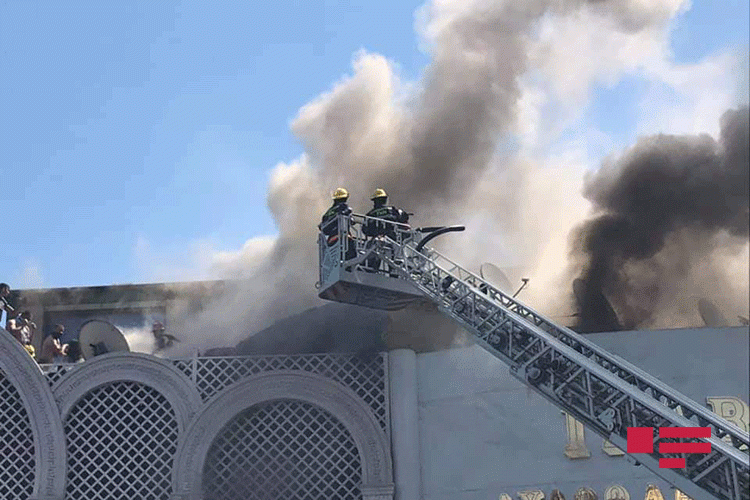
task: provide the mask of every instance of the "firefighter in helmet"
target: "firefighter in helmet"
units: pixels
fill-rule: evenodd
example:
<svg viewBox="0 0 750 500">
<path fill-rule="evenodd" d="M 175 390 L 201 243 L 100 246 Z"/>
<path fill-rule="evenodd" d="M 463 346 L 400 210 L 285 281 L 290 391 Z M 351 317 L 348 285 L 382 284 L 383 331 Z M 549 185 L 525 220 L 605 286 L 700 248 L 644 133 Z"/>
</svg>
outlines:
<svg viewBox="0 0 750 500">
<path fill-rule="evenodd" d="M 332 195 L 333 204 L 323 215 L 319 228 L 327 238 L 328 245 L 331 246 L 337 243 L 339 237 L 338 216 L 341 215 L 348 216 L 352 214 L 352 210 L 347 203 L 349 196 L 348 190 L 342 188 L 337 188 Z M 346 260 L 356 257 L 356 248 L 351 237 L 347 238 L 349 243 L 346 253 Z"/>
<path fill-rule="evenodd" d="M 396 226 L 387 222 L 396 223 L 407 224 L 410 216 L 404 211 L 392 206 L 387 205 L 388 196 L 384 189 L 378 187 L 372 195 L 373 207 L 366 215 L 368 218 L 363 229 L 363 233 L 372 239 L 367 243 L 370 247 L 375 244 L 376 240 L 381 240 L 386 236 L 394 240 L 397 240 L 396 230 Z M 367 267 L 373 270 L 379 270 L 381 261 L 382 260 L 374 255 L 367 259 Z"/>
<path fill-rule="evenodd" d="M 396 223 L 407 224 L 410 216 L 404 211 L 392 206 L 387 206 L 388 197 L 387 193 L 381 188 L 377 188 L 372 195 L 373 207 L 366 215 L 370 218 L 374 218 Z M 388 236 L 395 239 L 395 225 L 384 223 L 380 221 L 369 219 L 365 225 L 363 230 L 366 235 L 371 237 L 382 236 Z"/>
<path fill-rule="evenodd" d="M 155 342 L 157 351 L 172 347 L 173 343 L 179 340 L 175 337 L 171 335 L 166 333 L 166 329 L 163 323 L 158 321 L 152 324 L 152 333 L 154 337 Z"/>
</svg>

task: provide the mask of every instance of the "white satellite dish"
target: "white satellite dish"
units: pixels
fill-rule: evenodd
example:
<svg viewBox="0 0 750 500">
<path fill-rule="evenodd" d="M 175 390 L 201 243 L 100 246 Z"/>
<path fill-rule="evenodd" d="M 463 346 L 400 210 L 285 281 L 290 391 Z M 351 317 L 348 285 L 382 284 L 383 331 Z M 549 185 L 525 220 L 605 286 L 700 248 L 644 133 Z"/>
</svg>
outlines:
<svg viewBox="0 0 750 500">
<path fill-rule="evenodd" d="M 490 263 L 485 263 L 480 266 L 480 276 L 490 284 L 501 291 L 507 294 L 513 293 L 513 287 L 505 273 L 496 266 Z"/>
<path fill-rule="evenodd" d="M 712 328 L 729 326 L 728 322 L 717 306 L 709 300 L 701 297 L 698 301 L 698 310 L 700 315 L 703 320 L 706 327 Z"/>
<path fill-rule="evenodd" d="M 79 331 L 79 342 L 84 359 L 91 359 L 96 356 L 110 352 L 129 352 L 130 350 L 128 343 L 121 331 L 109 322 L 101 320 L 89 320 L 82 325 Z"/>
</svg>

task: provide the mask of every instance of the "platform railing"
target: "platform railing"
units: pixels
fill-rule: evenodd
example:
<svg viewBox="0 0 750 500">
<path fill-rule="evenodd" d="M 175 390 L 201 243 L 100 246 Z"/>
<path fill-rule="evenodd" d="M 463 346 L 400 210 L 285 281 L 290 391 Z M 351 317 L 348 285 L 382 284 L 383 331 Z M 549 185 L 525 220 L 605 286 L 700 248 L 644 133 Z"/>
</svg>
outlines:
<svg viewBox="0 0 750 500">
<path fill-rule="evenodd" d="M 389 271 L 387 264 L 377 256 L 376 252 L 390 251 L 389 257 L 397 261 L 403 261 L 403 246 L 408 242 L 418 240 L 421 236 L 418 229 L 414 229 L 407 224 L 398 223 L 358 214 L 353 214 L 349 216 L 340 215 L 321 226 L 318 236 L 319 260 L 319 284 L 326 283 L 334 269 L 345 267 L 353 271 L 362 271 L 388 275 Z M 364 232 L 368 224 L 379 224 L 385 227 L 385 233 L 377 236 L 369 236 Z M 337 231 L 332 235 L 325 234 L 327 229 L 337 225 Z"/>
</svg>

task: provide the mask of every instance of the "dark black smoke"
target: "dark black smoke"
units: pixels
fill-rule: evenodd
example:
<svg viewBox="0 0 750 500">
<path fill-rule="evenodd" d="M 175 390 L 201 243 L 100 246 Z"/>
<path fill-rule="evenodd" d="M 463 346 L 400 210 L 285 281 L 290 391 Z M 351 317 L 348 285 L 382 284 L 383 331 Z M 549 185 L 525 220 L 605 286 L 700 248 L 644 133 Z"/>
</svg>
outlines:
<svg viewBox="0 0 750 500">
<path fill-rule="evenodd" d="M 749 156 L 748 107 L 728 111 L 722 116 L 719 142 L 708 136 L 678 136 L 658 135 L 642 139 L 621 158 L 603 168 L 586 183 L 585 195 L 600 214 L 582 226 L 577 234 L 576 251 L 585 258 L 580 276 L 588 293 L 576 293 L 580 331 L 617 330 L 619 325 L 608 314 L 602 303 L 603 296 L 609 297 L 625 328 L 647 326 L 657 315 L 657 305 L 667 289 L 685 279 L 698 259 L 710 256 L 718 234 L 728 234 L 739 244 L 746 243 L 748 236 Z M 678 233 L 689 234 L 687 238 L 675 238 Z M 672 248 L 676 240 L 681 248 Z"/>
<path fill-rule="evenodd" d="M 384 350 L 405 347 L 421 352 L 440 350 L 461 344 L 463 339 L 456 337 L 456 325 L 439 313 L 435 307 L 425 301 L 412 304 L 408 308 L 390 312 L 342 303 L 328 303 L 285 318 L 256 333 L 252 332 L 234 348 L 210 349 L 205 355 L 281 355 L 323 353 L 353 353 L 366 359 L 370 355 Z"/>
<path fill-rule="evenodd" d="M 348 353 L 377 352 L 385 349 L 383 334 L 388 326 L 389 318 L 385 312 L 347 304 L 329 303 L 280 320 L 257 333 L 253 334 L 237 345 L 236 352 L 241 355 L 268 354 L 282 355 L 333 352 Z"/>
</svg>

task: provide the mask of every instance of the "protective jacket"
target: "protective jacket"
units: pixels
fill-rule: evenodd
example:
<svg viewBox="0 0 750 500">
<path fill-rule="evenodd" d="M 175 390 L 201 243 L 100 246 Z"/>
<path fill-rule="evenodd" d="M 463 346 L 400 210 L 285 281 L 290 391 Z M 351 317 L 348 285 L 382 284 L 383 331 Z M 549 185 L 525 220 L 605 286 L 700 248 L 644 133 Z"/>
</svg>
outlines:
<svg viewBox="0 0 750 500">
<path fill-rule="evenodd" d="M 400 223 L 404 224 L 408 223 L 408 214 L 402 210 L 392 206 L 381 206 L 371 209 L 366 215 L 368 217 L 380 219 L 387 221 Z M 368 220 L 364 226 L 363 231 L 366 236 L 374 237 L 383 235 L 387 235 L 395 238 L 395 233 L 394 226 L 380 221 Z"/>
<path fill-rule="evenodd" d="M 323 215 L 320 227 L 325 235 L 330 236 L 338 235 L 338 222 L 332 222 L 328 224 L 331 220 L 335 219 L 338 215 L 342 214 L 348 216 L 353 212 L 346 202 L 339 202 L 333 204 Z"/>
</svg>

